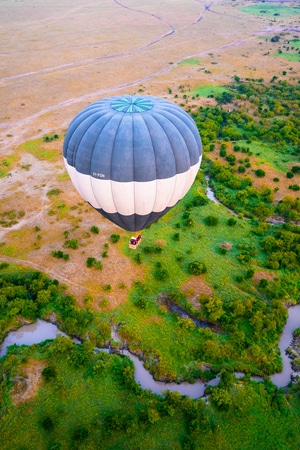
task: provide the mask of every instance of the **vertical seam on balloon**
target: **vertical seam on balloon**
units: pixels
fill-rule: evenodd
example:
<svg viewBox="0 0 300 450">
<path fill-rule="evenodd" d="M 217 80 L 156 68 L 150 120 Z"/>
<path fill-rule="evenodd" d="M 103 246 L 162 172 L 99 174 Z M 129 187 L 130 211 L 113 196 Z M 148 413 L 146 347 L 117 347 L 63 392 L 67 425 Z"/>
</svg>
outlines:
<svg viewBox="0 0 300 450">
<path fill-rule="evenodd" d="M 102 207 L 101 202 L 100 204 L 96 195 L 95 196 L 95 191 L 93 186 L 92 165 L 93 154 L 95 147 L 96 143 L 98 142 L 99 136 L 106 125 L 111 119 L 111 118 L 102 126 L 101 131 L 100 129 L 98 134 L 97 132 L 97 137 L 94 143 L 94 147 L 91 153 L 89 168 L 90 184 L 91 190 L 100 208 L 102 209 Z M 91 126 L 96 122 L 97 122 L 99 118 L 98 116 Z M 105 114 L 101 115 L 101 118 L 106 115 L 107 115 L 107 113 L 103 113 Z"/>
<path fill-rule="evenodd" d="M 124 226 L 123 228 L 127 229 L 126 223 L 123 220 L 123 216 L 119 213 L 114 200 L 112 186 L 112 181 L 113 183 L 112 176 L 112 167 L 113 151 L 114 145 L 118 131 L 120 127 L 121 121 L 122 123 L 122 115 L 116 130 L 112 147 L 111 158 L 110 169 L 111 167 L 110 177 L 111 195 L 114 206 L 117 214 L 122 224 L 123 222 Z M 125 114 L 123 113 L 117 113 L 120 114 Z M 113 115 L 112 117 L 114 117 Z"/>
<path fill-rule="evenodd" d="M 157 169 L 156 171 L 157 164 L 156 155 L 154 149 L 154 141 L 153 141 L 147 121 L 144 119 L 149 116 L 148 115 L 144 115 L 146 116 L 143 116 L 145 125 L 148 131 L 152 145 L 153 155 L 154 155 L 155 167 L 155 173 L 156 177 L 155 180 L 151 180 L 151 181 L 155 181 L 155 186 L 156 188 L 154 201 L 151 208 L 152 211 L 156 201 L 157 185 Z M 152 114 L 150 114 L 150 116 L 153 120 L 154 119 Z"/>
<path fill-rule="evenodd" d="M 94 147 L 91 153 L 91 155 L 89 167 L 90 183 L 91 191 L 92 191 L 94 196 L 97 201 L 98 205 L 99 203 L 94 191 L 93 184 L 92 179 L 93 181 L 92 172 L 92 160 L 93 152 L 95 147 Z M 95 145 L 98 139 L 99 135 L 99 134 L 97 134 L 97 137 L 95 143 Z M 93 123 L 94 123 L 99 119 L 96 119 Z M 99 205 L 100 207 L 102 206 L 100 205 Z"/>
<path fill-rule="evenodd" d="M 169 147 L 170 147 L 172 152 L 175 168 L 175 175 L 172 176 L 171 178 L 173 178 L 175 176 L 175 183 L 171 196 L 170 194 L 169 197 L 164 209 L 166 208 L 170 201 L 173 196 L 175 189 L 176 185 L 177 171 L 178 167 L 177 166 L 177 162 L 175 157 L 174 150 L 168 135 L 165 130 L 161 124 L 159 120 L 157 120 L 157 116 L 159 116 L 160 119 L 162 115 L 158 114 L 153 117 L 153 118 L 157 123 L 160 127 L 164 133 L 169 143 Z M 169 119 L 168 119 L 169 122 L 173 124 Z M 156 204 L 156 200 L 155 198 L 155 202 Z"/>
<path fill-rule="evenodd" d="M 182 199 L 187 192 L 188 191 L 187 186 L 189 183 L 189 175 L 191 167 L 191 165 L 190 146 L 189 146 L 185 136 L 177 126 L 176 122 L 177 120 L 181 123 L 184 124 L 185 128 L 191 135 L 194 140 L 195 138 L 194 134 L 190 129 L 190 128 L 183 119 L 184 118 L 191 119 L 190 116 L 186 116 L 187 112 L 186 114 L 183 109 L 182 112 L 180 110 L 180 116 L 176 114 L 173 114 L 173 111 L 168 111 L 171 116 L 172 119 L 169 119 L 170 123 L 177 129 L 181 137 L 184 142 L 186 150 L 187 150 L 186 154 L 188 158 L 189 162 L 189 166 L 188 169 L 183 172 L 179 172 L 185 176 L 184 186 L 181 190 L 180 196 L 179 200 Z M 178 175 L 178 171 L 176 168 L 176 176 Z M 171 120 L 175 118 L 175 121 Z"/>
</svg>

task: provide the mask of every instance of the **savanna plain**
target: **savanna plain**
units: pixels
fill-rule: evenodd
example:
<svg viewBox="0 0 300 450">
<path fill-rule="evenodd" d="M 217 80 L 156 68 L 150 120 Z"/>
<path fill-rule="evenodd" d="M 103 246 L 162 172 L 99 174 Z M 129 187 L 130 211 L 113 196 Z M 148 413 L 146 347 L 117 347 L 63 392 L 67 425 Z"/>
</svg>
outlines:
<svg viewBox="0 0 300 450">
<path fill-rule="evenodd" d="M 87 3 L 65 0 L 2 0 L 0 7 L 0 92 L 0 343 L 10 331 L 41 318 L 56 325 L 66 336 L 28 346 L 11 346 L 0 360 L 0 446 L 5 450 L 130 449 L 294 450 L 300 448 L 300 317 L 287 350 L 291 364 L 291 379 L 284 387 L 275 383 L 272 376 L 282 372 L 283 360 L 278 346 L 289 315 L 296 313 L 300 298 L 300 135 L 300 7 L 297 1 L 197 0 L 141 0 L 91 0 Z M 135 252 L 127 248 L 130 235 L 98 214 L 79 196 L 65 170 L 62 155 L 64 136 L 73 117 L 87 105 L 104 97 L 124 94 L 154 95 L 175 102 L 194 118 L 201 136 L 203 148 L 202 166 L 189 193 L 164 217 L 142 232 L 143 241 Z M 166 387 L 162 396 L 143 388 L 136 382 L 133 361 L 122 353 L 125 349 L 140 358 L 148 372 Z M 168 390 L 168 383 L 197 383 L 200 379 L 205 385 L 204 395 L 196 399 Z"/>
</svg>

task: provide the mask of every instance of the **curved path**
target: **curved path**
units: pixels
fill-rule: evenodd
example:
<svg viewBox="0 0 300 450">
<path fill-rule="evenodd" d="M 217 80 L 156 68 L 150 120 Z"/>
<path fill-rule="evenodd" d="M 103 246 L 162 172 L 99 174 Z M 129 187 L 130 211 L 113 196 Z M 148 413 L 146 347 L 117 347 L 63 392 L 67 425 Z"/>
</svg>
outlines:
<svg viewBox="0 0 300 450">
<path fill-rule="evenodd" d="M 211 53 L 242 45 L 246 42 L 257 38 L 257 34 L 267 34 L 281 31 L 290 31 L 287 27 L 281 26 L 265 27 L 260 21 L 259 24 L 261 29 L 242 39 L 233 40 L 222 45 L 213 47 L 203 51 L 193 53 L 180 58 L 176 62 L 170 63 L 166 66 L 152 72 L 149 70 L 147 74 L 133 78 L 129 81 L 117 84 L 101 89 L 97 89 L 81 95 L 61 101 L 46 107 L 26 117 L 15 120 L 5 120 L 0 125 L 0 129 L 6 130 L 6 134 L 22 134 L 21 130 L 15 129 L 24 127 L 29 128 L 34 124 L 37 119 L 54 111 L 101 96 L 112 93 L 132 87 L 154 78 L 157 78 L 172 70 L 185 60 L 192 58 L 204 56 Z M 70 62 L 27 72 L 0 78 L 0 83 L 4 84 L 12 82 L 16 83 L 32 76 L 44 76 L 45 74 L 60 73 L 66 70 L 88 66 L 90 64 L 107 60 L 116 60 L 132 54 L 138 54 L 153 46 L 161 41 L 174 35 L 178 34 L 173 24 L 153 12 L 127 6 L 125 3 L 118 0 L 113 0 L 114 3 L 121 8 L 134 13 L 148 16 L 168 28 L 167 32 L 144 44 L 118 53 L 113 53 L 108 55 L 98 56 Z M 195 20 L 188 24 L 183 22 L 181 26 L 186 29 L 204 20 L 206 14 L 221 14 L 212 9 L 216 2 L 212 1 L 206 4 L 205 0 L 195 0 L 203 9 L 201 13 Z M 60 21 L 65 16 L 60 16 L 43 20 L 56 21 Z M 80 11 L 81 8 L 77 7 L 67 13 L 67 17 L 71 15 L 75 12 Z M 238 19 L 247 22 L 256 22 L 246 16 Z M 297 27 L 291 27 L 294 32 L 300 31 Z M 9 144 L 9 140 L 4 140 L 4 144 Z M 170 43 L 170 48 L 174 48 L 174 44 Z M 39 133 L 45 133 L 45 129 Z"/>
<path fill-rule="evenodd" d="M 109 55 L 90 58 L 63 64 L 38 70 L 6 77 L 0 78 L 0 82 L 19 79 L 20 78 L 27 77 L 33 75 L 41 74 L 58 71 L 64 69 L 82 66 L 91 63 L 98 61 L 117 58 L 127 55 L 133 54 L 140 51 L 145 49 L 157 43 L 163 39 L 171 35 L 175 32 L 173 27 L 168 23 L 161 18 L 154 14 L 142 11 L 122 5 L 119 1 L 115 0 L 113 1 L 123 8 L 148 15 L 154 17 L 165 25 L 169 28 L 168 32 L 145 44 L 127 51 L 122 52 Z"/>
</svg>

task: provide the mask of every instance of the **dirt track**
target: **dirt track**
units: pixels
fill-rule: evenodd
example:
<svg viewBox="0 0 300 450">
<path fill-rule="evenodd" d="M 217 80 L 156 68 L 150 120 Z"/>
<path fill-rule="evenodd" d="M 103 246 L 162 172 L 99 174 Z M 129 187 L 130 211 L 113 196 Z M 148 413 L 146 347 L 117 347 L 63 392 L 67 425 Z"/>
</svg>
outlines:
<svg viewBox="0 0 300 450">
<path fill-rule="evenodd" d="M 167 86 L 173 87 L 186 82 L 191 84 L 227 82 L 235 73 L 246 72 L 243 63 L 247 63 L 246 71 L 250 77 L 255 67 L 257 76 L 266 71 L 266 63 L 261 68 L 256 44 L 258 36 L 282 31 L 291 24 L 274 23 L 270 26 L 269 20 L 241 14 L 235 5 L 227 1 L 207 2 L 203 0 L 182 2 L 175 0 L 170 4 L 156 0 L 149 2 L 106 0 L 100 4 L 95 0 L 83 7 L 78 0 L 69 5 L 67 1 L 63 7 L 56 2 L 44 2 L 42 11 L 38 2 L 9 4 L 2 6 L 3 35 L 11 36 L 8 44 L 2 46 L 3 67 L 0 85 L 4 94 L 0 121 L 1 141 L 6 148 L 25 138 L 42 134 L 50 130 L 66 127 L 73 115 L 85 105 L 102 96 L 141 89 L 153 94 L 167 96 Z M 179 64 L 190 57 L 200 57 L 211 73 L 207 74 L 191 69 L 188 74 L 185 66 Z M 218 54 L 215 68 L 211 66 L 211 53 Z M 275 72 L 277 65 L 269 58 L 267 65 Z M 242 51 L 248 60 L 241 60 Z M 8 140 L 6 134 L 12 135 Z M 228 62 L 231 68 L 229 73 Z"/>
</svg>

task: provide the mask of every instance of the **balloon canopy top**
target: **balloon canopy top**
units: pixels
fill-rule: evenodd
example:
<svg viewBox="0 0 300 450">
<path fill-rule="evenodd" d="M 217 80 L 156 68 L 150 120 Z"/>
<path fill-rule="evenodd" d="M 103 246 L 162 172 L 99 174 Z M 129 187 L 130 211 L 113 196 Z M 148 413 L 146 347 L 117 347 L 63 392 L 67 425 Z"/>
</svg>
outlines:
<svg viewBox="0 0 300 450">
<path fill-rule="evenodd" d="M 152 101 L 146 98 L 138 96 L 132 96 L 126 95 L 116 99 L 110 104 L 111 108 L 119 112 L 128 113 L 140 113 L 151 110 L 154 105 Z"/>
</svg>

